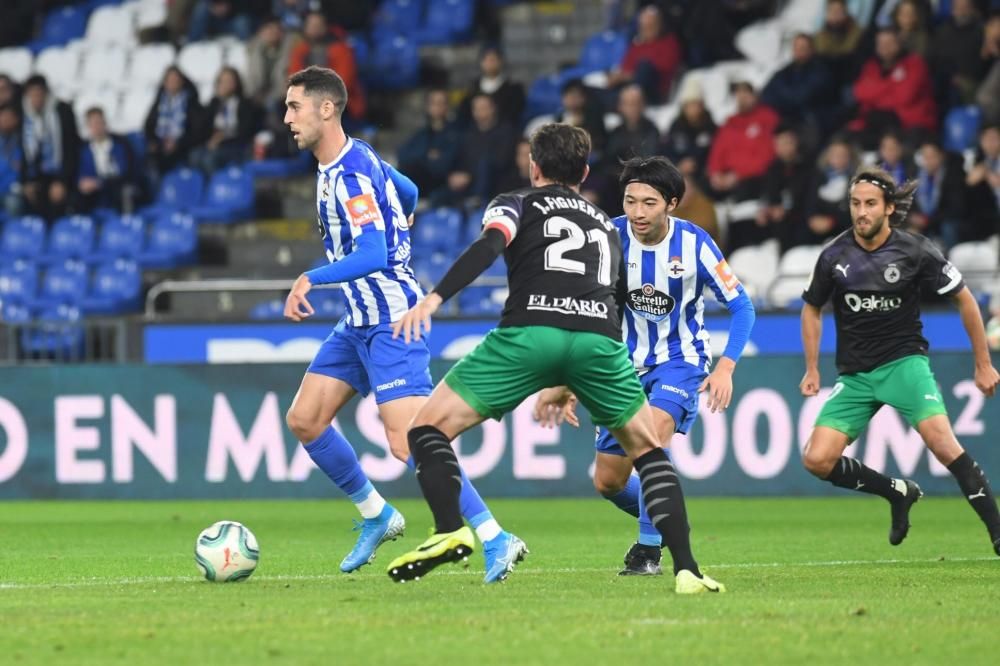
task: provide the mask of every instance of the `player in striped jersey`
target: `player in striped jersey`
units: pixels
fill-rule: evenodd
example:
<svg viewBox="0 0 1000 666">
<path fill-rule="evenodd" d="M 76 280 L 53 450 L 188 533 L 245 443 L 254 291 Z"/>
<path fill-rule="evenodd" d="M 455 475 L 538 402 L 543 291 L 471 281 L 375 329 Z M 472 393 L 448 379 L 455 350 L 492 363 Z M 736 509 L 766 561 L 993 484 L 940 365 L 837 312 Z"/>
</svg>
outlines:
<svg viewBox="0 0 1000 666">
<path fill-rule="evenodd" d="M 628 159 L 619 178 L 624 190 L 624 215 L 613 220 L 622 240 L 625 274 L 618 285 L 622 307 L 622 334 L 653 409 L 659 442 L 666 447 L 674 433 L 687 433 L 697 417 L 699 392 L 708 391 L 708 407 L 714 411 L 728 407 L 732 391 L 732 373 L 746 343 L 755 318 L 754 307 L 715 243 L 705 231 L 688 221 L 670 216 L 686 190 L 682 176 L 670 161 L 662 157 Z M 660 575 L 661 537 L 646 513 L 638 477 L 632 474 L 633 466 L 620 445 L 605 428 L 598 429 L 594 478 L 595 489 L 621 509 L 639 518 L 639 538 L 626 555 L 622 575 Z M 714 370 L 704 318 L 703 288 L 710 287 L 717 300 L 729 309 L 732 319 L 728 343 Z M 576 426 L 575 398 L 550 389 L 541 394 L 535 407 L 535 416 L 547 426 L 567 421 Z"/>
<path fill-rule="evenodd" d="M 298 322 L 314 313 L 306 295 L 314 285 L 340 283 L 347 302 L 347 314 L 323 344 L 307 370 L 285 420 L 318 467 L 354 502 L 364 519 L 356 545 L 340 564 L 341 571 L 350 572 L 372 561 L 379 545 L 400 535 L 406 525 L 402 515 L 382 498 L 366 477 L 349 442 L 330 425 L 339 410 L 357 393 L 366 395 L 373 390 L 393 456 L 408 462 L 407 426 L 432 390 L 427 343 L 410 345 L 392 339 L 391 325 L 424 295 L 409 265 L 410 246 L 408 217 L 415 201 L 415 186 L 382 161 L 370 146 L 345 134 L 340 121 L 348 96 L 342 79 L 332 70 L 311 66 L 289 78 L 285 118 L 300 149 L 310 149 L 318 160 L 317 204 L 319 227 L 330 263 L 300 275 L 286 299 L 285 316 Z M 491 559 L 513 535 L 503 532 L 466 476 L 462 474 L 462 514 L 472 524 L 485 547 L 488 574 L 494 564 Z"/>
</svg>

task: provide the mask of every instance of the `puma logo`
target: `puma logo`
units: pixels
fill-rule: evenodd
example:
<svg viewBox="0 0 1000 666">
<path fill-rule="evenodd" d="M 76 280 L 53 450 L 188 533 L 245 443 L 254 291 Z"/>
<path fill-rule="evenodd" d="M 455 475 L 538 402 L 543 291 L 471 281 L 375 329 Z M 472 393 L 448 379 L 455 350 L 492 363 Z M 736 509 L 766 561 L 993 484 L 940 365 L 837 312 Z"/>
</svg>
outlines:
<svg viewBox="0 0 1000 666">
<path fill-rule="evenodd" d="M 980 497 L 984 498 L 986 497 L 985 492 L 985 487 L 984 487 L 980 489 L 978 493 L 973 495 L 969 495 L 968 498 L 970 501 Z"/>
<path fill-rule="evenodd" d="M 835 265 L 835 269 L 841 271 L 844 277 L 846 278 L 847 274 L 847 269 L 848 269 L 850 265 L 849 264 L 842 266 L 839 263 Z"/>
</svg>

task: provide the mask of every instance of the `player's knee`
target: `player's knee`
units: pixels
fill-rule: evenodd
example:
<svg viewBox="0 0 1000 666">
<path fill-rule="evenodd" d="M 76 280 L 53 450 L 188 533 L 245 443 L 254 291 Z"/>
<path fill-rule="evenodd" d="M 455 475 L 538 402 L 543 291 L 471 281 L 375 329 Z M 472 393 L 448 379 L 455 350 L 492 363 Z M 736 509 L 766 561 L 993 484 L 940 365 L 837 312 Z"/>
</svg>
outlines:
<svg viewBox="0 0 1000 666">
<path fill-rule="evenodd" d="M 312 419 L 307 418 L 293 407 L 289 409 L 286 415 L 286 423 L 289 429 L 299 441 L 305 444 L 313 441 L 319 437 L 325 427 L 318 424 Z"/>
<path fill-rule="evenodd" d="M 606 470 L 602 470 L 598 468 L 595 471 L 593 482 L 596 491 L 603 496 L 607 497 L 612 496 L 622 491 L 625 487 L 628 480 L 627 476 L 622 478 L 610 471 Z"/>
<path fill-rule="evenodd" d="M 833 468 L 836 463 L 836 459 L 824 454 L 822 451 L 812 445 L 812 440 L 808 441 L 804 452 L 802 458 L 803 465 L 805 469 L 815 476 L 822 479 L 828 477 Z"/>
<path fill-rule="evenodd" d="M 410 454 L 405 431 L 400 438 L 389 438 L 390 451 L 393 456 L 398 460 L 405 463 L 408 459 Z"/>
</svg>

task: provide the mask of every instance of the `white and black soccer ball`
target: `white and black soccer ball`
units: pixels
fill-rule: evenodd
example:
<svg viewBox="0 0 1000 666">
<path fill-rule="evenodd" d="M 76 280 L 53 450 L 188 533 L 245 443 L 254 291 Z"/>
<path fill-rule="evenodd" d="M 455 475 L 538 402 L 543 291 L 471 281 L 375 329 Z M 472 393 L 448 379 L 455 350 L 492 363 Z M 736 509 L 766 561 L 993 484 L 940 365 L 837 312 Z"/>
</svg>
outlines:
<svg viewBox="0 0 1000 666">
<path fill-rule="evenodd" d="M 259 547 L 256 537 L 246 526 L 234 521 L 219 521 L 204 530 L 198 535 L 195 548 L 195 562 L 207 580 L 215 582 L 230 582 L 243 580 L 249 577 L 257 567 L 259 559 Z"/>
</svg>

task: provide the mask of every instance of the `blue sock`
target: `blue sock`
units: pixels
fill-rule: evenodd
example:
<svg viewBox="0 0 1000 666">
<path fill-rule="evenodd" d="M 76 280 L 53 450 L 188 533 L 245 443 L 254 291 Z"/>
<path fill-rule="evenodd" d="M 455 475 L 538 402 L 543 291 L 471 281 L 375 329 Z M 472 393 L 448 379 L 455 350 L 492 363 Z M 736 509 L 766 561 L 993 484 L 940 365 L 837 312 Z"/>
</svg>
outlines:
<svg viewBox="0 0 1000 666">
<path fill-rule="evenodd" d="M 658 530 L 652 525 L 645 506 L 645 501 L 641 493 L 639 495 L 639 513 L 638 520 L 639 530 L 638 543 L 642 545 L 660 547 L 662 546 L 662 537 Z"/>
<path fill-rule="evenodd" d="M 460 468 L 462 483 L 459 500 L 461 514 L 470 524 L 474 529 L 478 527 L 483 523 L 493 518 L 492 514 L 471 482 L 464 469 Z M 415 464 L 412 455 L 405 461 L 408 467 L 415 470 Z"/>
<path fill-rule="evenodd" d="M 305 449 L 315 464 L 346 494 L 356 503 L 363 501 L 374 489 L 361 468 L 356 453 L 348 441 L 331 426 L 328 426 L 316 440 L 305 445 Z"/>
<path fill-rule="evenodd" d="M 640 481 L 637 475 L 630 475 L 626 486 L 620 491 L 613 495 L 605 497 L 623 511 L 635 517 L 640 516 Z"/>
</svg>

